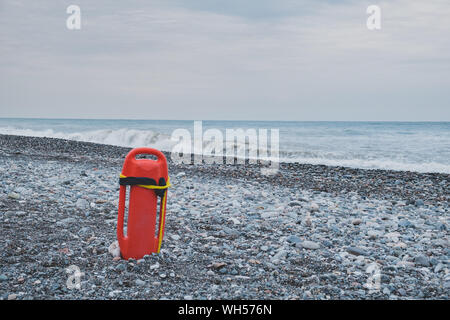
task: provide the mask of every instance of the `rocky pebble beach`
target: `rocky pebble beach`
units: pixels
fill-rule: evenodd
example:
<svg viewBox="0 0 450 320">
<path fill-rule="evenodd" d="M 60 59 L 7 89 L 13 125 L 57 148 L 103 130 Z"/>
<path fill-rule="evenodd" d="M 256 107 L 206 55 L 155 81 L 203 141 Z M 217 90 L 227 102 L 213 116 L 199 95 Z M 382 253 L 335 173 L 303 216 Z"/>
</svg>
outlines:
<svg viewBox="0 0 450 320">
<path fill-rule="evenodd" d="M 0 135 L 0 299 L 323 299 L 448 299 L 450 290 L 449 204 L 450 174 L 355 169 L 283 162 L 277 174 L 269 176 L 263 175 L 258 165 L 174 164 L 168 155 L 171 184 L 168 195 L 165 237 L 160 255 L 153 254 L 136 261 L 119 259 L 115 248 L 118 198 L 118 177 L 128 148 L 56 139 Z M 79 270 L 79 287 L 72 287 L 73 270 Z"/>
</svg>

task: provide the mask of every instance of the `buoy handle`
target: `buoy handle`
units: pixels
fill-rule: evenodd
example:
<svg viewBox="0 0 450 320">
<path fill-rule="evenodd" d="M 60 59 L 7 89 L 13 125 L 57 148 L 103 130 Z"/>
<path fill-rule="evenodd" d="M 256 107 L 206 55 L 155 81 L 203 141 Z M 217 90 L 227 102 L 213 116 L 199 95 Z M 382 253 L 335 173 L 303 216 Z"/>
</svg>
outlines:
<svg viewBox="0 0 450 320">
<path fill-rule="evenodd" d="M 152 155 L 157 157 L 157 160 L 153 160 L 153 161 L 162 162 L 166 162 L 166 158 L 162 152 L 152 148 L 142 147 L 140 148 L 136 148 L 130 151 L 126 157 L 125 161 L 139 161 L 136 157 L 137 155 L 144 154 Z"/>
</svg>

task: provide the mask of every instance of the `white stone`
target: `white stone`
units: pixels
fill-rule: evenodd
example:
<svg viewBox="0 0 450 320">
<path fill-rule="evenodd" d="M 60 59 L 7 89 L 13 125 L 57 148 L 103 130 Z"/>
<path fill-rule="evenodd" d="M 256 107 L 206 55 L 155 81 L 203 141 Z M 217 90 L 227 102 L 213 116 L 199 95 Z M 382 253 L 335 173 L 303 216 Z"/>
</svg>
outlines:
<svg viewBox="0 0 450 320">
<path fill-rule="evenodd" d="M 320 248 L 320 245 L 317 243 L 312 241 L 306 240 L 301 243 L 302 247 L 306 249 L 315 250 Z"/>
<path fill-rule="evenodd" d="M 81 198 L 76 201 L 75 206 L 80 209 L 86 209 L 89 205 L 88 201 L 85 199 Z"/>
<path fill-rule="evenodd" d="M 242 224 L 241 223 L 237 218 L 231 217 L 228 219 L 231 221 L 236 225 Z"/>
<path fill-rule="evenodd" d="M 150 266 L 150 269 L 153 270 L 158 269 L 160 265 L 159 264 L 157 261 L 156 263 Z"/>
<path fill-rule="evenodd" d="M 12 199 L 16 199 L 16 200 L 20 198 L 20 195 L 14 192 L 12 192 L 8 194 L 8 197 Z"/>
<path fill-rule="evenodd" d="M 170 234 L 170 238 L 176 241 L 180 240 L 180 236 L 175 234 L 171 235 Z"/>
<path fill-rule="evenodd" d="M 108 251 L 113 257 L 120 257 L 120 249 L 118 241 L 115 241 L 109 246 Z"/>
<path fill-rule="evenodd" d="M 319 205 L 317 203 L 313 202 L 310 204 L 310 210 L 311 212 L 315 212 L 319 211 Z"/>
</svg>

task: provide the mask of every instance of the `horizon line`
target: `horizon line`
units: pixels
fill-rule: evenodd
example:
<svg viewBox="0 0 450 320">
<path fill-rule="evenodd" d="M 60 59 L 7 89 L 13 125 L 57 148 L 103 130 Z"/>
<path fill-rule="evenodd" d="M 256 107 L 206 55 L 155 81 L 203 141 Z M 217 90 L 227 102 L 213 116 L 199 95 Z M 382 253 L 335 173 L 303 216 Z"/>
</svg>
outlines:
<svg viewBox="0 0 450 320">
<path fill-rule="evenodd" d="M 248 121 L 257 122 L 380 122 L 403 123 L 421 123 L 425 122 L 430 123 L 441 123 L 450 122 L 450 120 L 267 120 L 233 119 L 150 119 L 116 118 L 74 118 L 54 117 L 56 118 L 48 117 L 6 117 L 0 116 L 0 119 L 6 119 L 29 120 L 97 120 L 120 121 L 216 121 L 239 122 L 250 122 Z"/>
</svg>

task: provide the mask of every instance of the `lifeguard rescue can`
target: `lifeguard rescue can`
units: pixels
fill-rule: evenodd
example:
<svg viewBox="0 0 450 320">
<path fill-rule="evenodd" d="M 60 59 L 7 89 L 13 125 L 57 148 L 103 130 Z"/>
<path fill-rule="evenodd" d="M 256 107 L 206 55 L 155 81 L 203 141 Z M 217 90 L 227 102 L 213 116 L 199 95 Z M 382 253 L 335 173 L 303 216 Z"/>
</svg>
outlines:
<svg viewBox="0 0 450 320">
<path fill-rule="evenodd" d="M 123 259 L 140 259 L 145 255 L 153 253 L 159 253 L 164 233 L 166 205 L 168 188 L 170 184 L 169 181 L 167 161 L 163 153 L 155 149 L 149 148 L 137 148 L 130 151 L 127 155 L 125 159 L 119 181 L 120 187 L 118 213 L 117 234 L 121 255 Z M 124 220 L 126 203 L 127 185 L 130 189 L 129 196 L 127 227 L 126 237 L 124 234 Z M 136 156 L 142 154 L 151 155 L 157 159 L 137 159 Z M 156 225 L 158 210 L 158 198 L 159 200 L 159 218 L 158 229 L 156 229 Z"/>
</svg>

